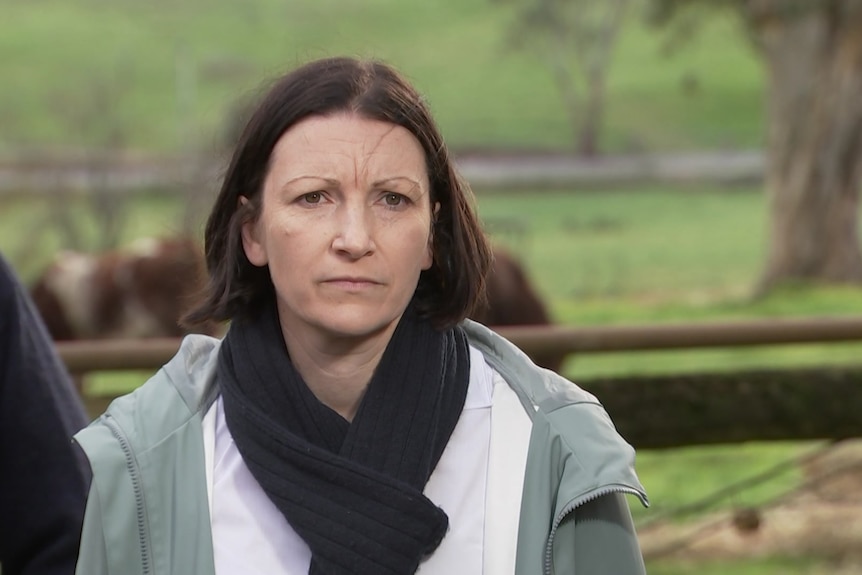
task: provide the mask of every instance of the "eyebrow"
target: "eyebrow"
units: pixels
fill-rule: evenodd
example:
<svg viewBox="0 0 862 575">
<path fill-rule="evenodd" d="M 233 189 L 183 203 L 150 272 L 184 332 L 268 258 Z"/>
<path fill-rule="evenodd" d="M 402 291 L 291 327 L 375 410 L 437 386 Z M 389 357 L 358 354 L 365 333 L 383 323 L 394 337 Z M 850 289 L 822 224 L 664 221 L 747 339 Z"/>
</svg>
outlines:
<svg viewBox="0 0 862 575">
<path fill-rule="evenodd" d="M 299 181 L 306 179 L 312 179 L 326 182 L 327 184 L 334 185 L 338 185 L 339 181 L 335 179 L 320 176 L 304 175 L 294 177 L 286 181 L 284 185 L 288 185 L 293 183 Z"/>
<path fill-rule="evenodd" d="M 406 176 L 395 176 L 378 180 L 372 183 L 372 187 L 377 187 L 398 181 L 405 181 L 410 183 L 416 187 L 421 188 L 421 183 L 413 178 Z M 284 184 L 287 185 L 306 179 L 312 179 L 325 182 L 330 185 L 336 186 L 340 184 L 340 181 L 336 179 L 321 176 L 307 175 L 301 175 L 290 179 Z"/>
<path fill-rule="evenodd" d="M 395 176 L 393 177 L 387 178 L 373 182 L 371 186 L 378 187 L 390 183 L 397 181 L 404 181 L 408 182 L 414 186 L 414 187 L 421 188 L 421 183 L 414 179 L 407 176 Z"/>
</svg>

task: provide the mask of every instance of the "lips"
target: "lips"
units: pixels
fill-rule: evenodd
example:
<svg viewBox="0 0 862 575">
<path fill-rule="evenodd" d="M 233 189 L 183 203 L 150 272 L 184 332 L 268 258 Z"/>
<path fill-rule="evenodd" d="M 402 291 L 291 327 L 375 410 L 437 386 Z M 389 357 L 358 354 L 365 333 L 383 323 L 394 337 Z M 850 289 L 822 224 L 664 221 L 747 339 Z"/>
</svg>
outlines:
<svg viewBox="0 0 862 575">
<path fill-rule="evenodd" d="M 365 277 L 345 276 L 341 277 L 328 278 L 322 282 L 324 284 L 339 287 L 346 289 L 361 289 L 374 287 L 382 285 L 382 283 L 374 279 Z"/>
<path fill-rule="evenodd" d="M 378 284 L 383 283 L 372 278 L 355 276 L 339 276 L 325 279 L 324 282 L 338 282 L 361 283 L 367 283 Z"/>
</svg>

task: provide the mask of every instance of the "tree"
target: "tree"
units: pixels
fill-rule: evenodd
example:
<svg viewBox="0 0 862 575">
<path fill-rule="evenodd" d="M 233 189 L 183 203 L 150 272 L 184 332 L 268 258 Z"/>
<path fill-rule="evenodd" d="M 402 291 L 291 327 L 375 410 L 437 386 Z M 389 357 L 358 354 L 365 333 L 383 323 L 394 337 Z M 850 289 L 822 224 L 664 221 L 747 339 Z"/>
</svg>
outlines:
<svg viewBox="0 0 862 575">
<path fill-rule="evenodd" d="M 604 112 L 607 76 L 617 38 L 630 0 L 501 0 L 515 5 L 516 17 L 510 32 L 510 44 L 516 48 L 533 50 L 551 71 L 573 129 L 573 136 L 580 154 L 589 156 L 598 154 Z"/>
<path fill-rule="evenodd" d="M 834 283 L 862 283 L 862 254 L 859 241 L 859 189 L 862 178 L 862 0 L 701 0 L 701 4 L 733 9 L 740 17 L 767 70 L 767 161 L 766 188 L 770 204 L 770 227 L 767 259 L 760 288 L 766 290 L 786 281 L 812 281 Z M 655 21 L 668 24 L 691 7 L 691 0 L 651 0 Z"/>
</svg>

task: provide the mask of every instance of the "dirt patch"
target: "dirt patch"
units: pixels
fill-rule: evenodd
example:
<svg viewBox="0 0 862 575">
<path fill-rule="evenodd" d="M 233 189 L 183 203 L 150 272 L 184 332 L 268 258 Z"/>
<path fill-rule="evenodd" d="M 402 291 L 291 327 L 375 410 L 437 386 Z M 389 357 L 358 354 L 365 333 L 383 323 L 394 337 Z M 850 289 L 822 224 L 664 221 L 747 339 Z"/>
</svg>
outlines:
<svg viewBox="0 0 862 575">
<path fill-rule="evenodd" d="M 639 535 L 645 558 L 668 557 L 691 559 L 739 559 L 778 556 L 801 557 L 816 556 L 834 558 L 862 557 L 862 505 L 849 505 L 800 501 L 796 504 L 774 508 L 761 513 L 757 529 L 741 529 L 734 523 L 734 514 L 727 513 L 710 516 L 696 522 L 683 525 L 670 524 L 648 529 Z"/>
<path fill-rule="evenodd" d="M 835 560 L 849 566 L 840 573 L 862 573 L 862 441 L 843 443 L 816 461 L 806 462 L 802 468 L 805 487 L 787 497 L 785 501 L 765 509 L 747 509 L 713 514 L 685 524 L 674 523 L 654 524 L 645 527 L 638 533 L 645 558 L 670 558 L 688 560 L 726 560 L 768 557 L 821 557 Z"/>
</svg>

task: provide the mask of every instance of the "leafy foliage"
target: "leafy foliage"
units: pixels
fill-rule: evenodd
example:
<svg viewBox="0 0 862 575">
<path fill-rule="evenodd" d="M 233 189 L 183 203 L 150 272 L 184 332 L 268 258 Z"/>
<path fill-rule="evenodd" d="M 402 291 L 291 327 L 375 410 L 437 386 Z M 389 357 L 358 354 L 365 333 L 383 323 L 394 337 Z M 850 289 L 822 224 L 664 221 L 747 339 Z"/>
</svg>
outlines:
<svg viewBox="0 0 862 575">
<path fill-rule="evenodd" d="M 731 12 L 735 17 L 741 14 L 740 9 L 748 0 L 648 0 L 646 5 L 645 20 L 648 25 L 665 30 L 666 35 L 664 49 L 667 53 L 682 49 L 701 31 L 703 27 L 717 11 Z"/>
<path fill-rule="evenodd" d="M 501 0 L 515 5 L 517 17 L 510 28 L 510 42 L 513 47 L 521 49 L 528 48 L 538 53 L 540 58 L 551 71 L 579 140 L 579 151 L 589 156 L 597 151 L 602 112 L 604 107 L 606 78 L 618 36 L 631 0 L 608 0 L 601 2 L 586 0 Z"/>
</svg>

